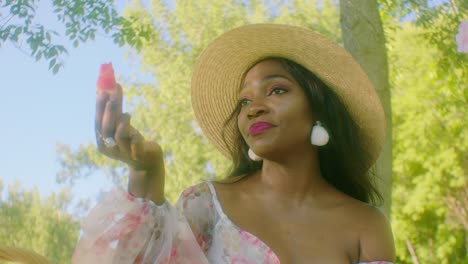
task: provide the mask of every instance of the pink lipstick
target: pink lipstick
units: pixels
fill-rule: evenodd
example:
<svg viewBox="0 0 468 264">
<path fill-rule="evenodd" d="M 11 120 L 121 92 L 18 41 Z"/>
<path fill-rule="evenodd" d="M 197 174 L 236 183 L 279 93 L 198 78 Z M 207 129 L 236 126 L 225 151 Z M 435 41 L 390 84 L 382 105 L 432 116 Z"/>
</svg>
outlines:
<svg viewBox="0 0 468 264">
<path fill-rule="evenodd" d="M 273 127 L 274 127 L 274 125 L 270 123 L 266 122 L 259 122 L 252 124 L 249 128 L 249 135 L 250 133 L 253 137 L 254 136 L 258 134 L 262 133 L 267 130 Z"/>
</svg>

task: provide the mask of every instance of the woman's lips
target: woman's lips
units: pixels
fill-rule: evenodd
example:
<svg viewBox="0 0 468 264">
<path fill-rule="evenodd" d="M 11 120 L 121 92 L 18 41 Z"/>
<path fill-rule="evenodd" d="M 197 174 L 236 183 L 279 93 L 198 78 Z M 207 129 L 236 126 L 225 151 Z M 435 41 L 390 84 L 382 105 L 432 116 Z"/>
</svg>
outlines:
<svg viewBox="0 0 468 264">
<path fill-rule="evenodd" d="M 266 122 L 259 122 L 252 124 L 249 128 L 249 135 L 250 133 L 253 137 L 254 136 L 263 132 L 266 130 L 271 128 L 275 126 L 274 125 L 270 123 Z"/>
</svg>

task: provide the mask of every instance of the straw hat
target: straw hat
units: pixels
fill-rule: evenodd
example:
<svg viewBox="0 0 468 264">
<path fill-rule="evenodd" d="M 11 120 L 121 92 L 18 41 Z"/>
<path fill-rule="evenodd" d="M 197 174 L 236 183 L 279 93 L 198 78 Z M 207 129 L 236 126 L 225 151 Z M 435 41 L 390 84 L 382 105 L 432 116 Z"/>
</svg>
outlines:
<svg viewBox="0 0 468 264">
<path fill-rule="evenodd" d="M 192 105 L 196 117 L 201 128 L 206 136 L 224 156 L 230 157 L 229 151 L 222 138 L 222 130 L 225 122 L 236 106 L 241 85 L 246 71 L 262 59 L 273 57 L 282 57 L 300 64 L 315 74 L 337 94 L 360 129 L 360 135 L 371 157 L 369 165 L 373 164 L 379 155 L 383 146 L 385 129 L 385 120 L 383 108 L 374 87 L 361 67 L 346 50 L 319 34 L 307 29 L 294 26 L 274 24 L 254 24 L 237 28 L 225 33 L 209 44 L 199 57 L 194 69 L 192 80 Z M 234 139 L 236 125 L 231 125 L 226 132 L 227 142 L 230 147 L 235 144 Z"/>
<path fill-rule="evenodd" d="M 32 264 L 49 264 L 53 263 L 50 260 L 43 256 L 33 251 L 28 249 L 10 246 L 4 246 L 0 245 L 0 260 L 2 260 L 12 262 L 18 262 Z"/>
</svg>

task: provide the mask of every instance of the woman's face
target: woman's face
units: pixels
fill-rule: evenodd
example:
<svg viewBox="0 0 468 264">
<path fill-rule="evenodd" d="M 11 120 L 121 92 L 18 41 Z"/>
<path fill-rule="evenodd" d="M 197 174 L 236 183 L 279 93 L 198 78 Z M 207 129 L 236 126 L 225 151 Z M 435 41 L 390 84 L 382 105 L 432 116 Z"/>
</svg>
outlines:
<svg viewBox="0 0 468 264">
<path fill-rule="evenodd" d="M 238 127 L 244 139 L 252 150 L 260 156 L 265 157 L 286 153 L 291 151 L 299 151 L 310 146 L 310 134 L 313 123 L 313 118 L 304 91 L 293 78 L 289 72 L 284 68 L 280 62 L 273 60 L 264 60 L 252 67 L 246 74 L 241 91 L 239 95 L 239 103 L 241 107 L 238 117 Z"/>
</svg>

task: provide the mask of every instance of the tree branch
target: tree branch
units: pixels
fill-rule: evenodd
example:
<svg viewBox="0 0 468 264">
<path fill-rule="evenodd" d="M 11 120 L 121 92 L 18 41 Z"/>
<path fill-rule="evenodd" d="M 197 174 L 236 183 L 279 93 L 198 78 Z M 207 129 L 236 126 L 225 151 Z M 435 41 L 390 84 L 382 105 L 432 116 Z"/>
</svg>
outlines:
<svg viewBox="0 0 468 264">
<path fill-rule="evenodd" d="M 412 258 L 413 263 L 415 264 L 419 264 L 419 261 L 414 249 L 412 245 L 408 239 L 405 239 L 406 244 L 409 252 Z"/>
<path fill-rule="evenodd" d="M 3 24 L 2 25 L 0 28 L 0 30 L 3 30 L 4 26 L 15 16 L 13 15 L 12 15 L 7 19 L 8 18 L 4 18 L 8 20 Z"/>
</svg>

